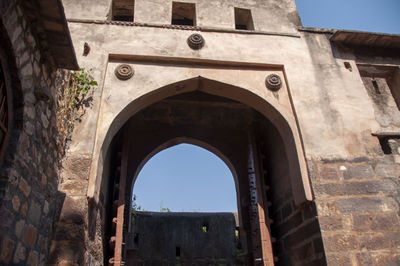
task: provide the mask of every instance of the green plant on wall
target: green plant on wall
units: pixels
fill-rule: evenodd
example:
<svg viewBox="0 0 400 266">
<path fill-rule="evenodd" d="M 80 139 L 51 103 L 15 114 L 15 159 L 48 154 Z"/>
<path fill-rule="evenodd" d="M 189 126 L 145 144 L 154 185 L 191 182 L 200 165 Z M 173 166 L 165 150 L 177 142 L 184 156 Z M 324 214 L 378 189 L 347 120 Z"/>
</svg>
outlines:
<svg viewBox="0 0 400 266">
<path fill-rule="evenodd" d="M 75 89 L 74 101 L 75 107 L 79 108 L 83 105 L 87 106 L 89 100 L 91 101 L 92 100 L 88 97 L 88 92 L 95 89 L 98 85 L 97 80 L 96 82 L 90 72 L 84 68 L 79 68 L 79 70 L 73 72 L 71 78 L 72 84 Z"/>
</svg>

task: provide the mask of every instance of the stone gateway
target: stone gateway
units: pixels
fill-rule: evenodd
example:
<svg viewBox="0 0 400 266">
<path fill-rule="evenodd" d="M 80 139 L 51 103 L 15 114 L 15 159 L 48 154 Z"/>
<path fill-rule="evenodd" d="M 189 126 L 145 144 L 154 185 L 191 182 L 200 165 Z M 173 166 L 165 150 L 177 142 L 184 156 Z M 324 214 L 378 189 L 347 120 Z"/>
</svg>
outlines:
<svg viewBox="0 0 400 266">
<path fill-rule="evenodd" d="M 3 0 L 0 6 L 0 265 L 151 265 L 132 255 L 137 244 L 147 245 L 144 254 L 160 258 L 154 265 L 169 265 L 167 258 L 177 259 L 184 265 L 209 265 L 211 260 L 217 265 L 400 265 L 400 35 L 311 28 L 302 27 L 294 0 L 193 0 L 189 1 L 143 0 L 35 0 L 29 1 Z M 222 236 L 233 239 L 229 247 L 219 243 L 209 254 L 193 247 L 197 257 L 185 257 L 185 250 L 175 243 L 143 236 L 132 223 L 131 207 L 132 191 L 137 175 L 145 163 L 157 152 L 181 143 L 189 143 L 205 148 L 220 157 L 230 167 L 236 186 L 238 213 L 233 221 L 232 214 L 217 218 L 203 214 L 182 214 L 158 219 L 159 228 L 172 228 L 176 220 L 190 232 L 195 227 L 207 231 L 213 222 L 217 228 L 235 228 Z M 241 247 L 233 260 L 225 260 L 235 246 Z M 209 247 L 214 239 L 197 241 Z M 201 224 L 200 219 L 210 220 L 209 224 Z M 200 240 L 203 231 L 194 232 Z"/>
</svg>

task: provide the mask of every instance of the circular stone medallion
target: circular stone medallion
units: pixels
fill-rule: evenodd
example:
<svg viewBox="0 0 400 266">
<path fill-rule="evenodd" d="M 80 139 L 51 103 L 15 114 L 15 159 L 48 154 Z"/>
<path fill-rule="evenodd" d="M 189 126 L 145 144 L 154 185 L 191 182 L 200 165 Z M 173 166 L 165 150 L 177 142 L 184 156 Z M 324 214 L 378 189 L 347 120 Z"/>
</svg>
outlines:
<svg viewBox="0 0 400 266">
<path fill-rule="evenodd" d="M 126 64 L 121 64 L 116 67 L 115 72 L 116 77 L 121 80 L 127 80 L 131 78 L 133 76 L 134 72 L 133 68 L 130 65 Z"/>
<path fill-rule="evenodd" d="M 196 50 L 201 49 L 204 45 L 205 42 L 203 37 L 202 36 L 202 35 L 196 33 L 191 35 L 190 35 L 187 40 L 188 45 L 193 49 Z"/>
<path fill-rule="evenodd" d="M 280 89 L 282 85 L 282 82 L 280 76 L 276 74 L 271 74 L 267 76 L 265 82 L 267 88 L 271 90 L 276 91 Z"/>
</svg>

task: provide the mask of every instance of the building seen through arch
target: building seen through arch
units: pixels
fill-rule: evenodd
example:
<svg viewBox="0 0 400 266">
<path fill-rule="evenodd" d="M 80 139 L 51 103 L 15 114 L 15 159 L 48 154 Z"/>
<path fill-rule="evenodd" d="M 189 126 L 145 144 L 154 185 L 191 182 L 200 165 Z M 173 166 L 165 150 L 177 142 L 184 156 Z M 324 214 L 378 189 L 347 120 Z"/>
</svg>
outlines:
<svg viewBox="0 0 400 266">
<path fill-rule="evenodd" d="M 240 238 L 240 229 L 237 211 L 236 189 L 233 176 L 228 167 L 218 156 L 196 145 L 186 144 L 178 144 L 159 152 L 149 159 L 138 175 L 133 185 L 132 195 L 132 203 L 133 213 L 131 217 L 126 258 L 127 264 L 160 260 L 164 263 L 208 263 L 243 264 L 245 259 Z"/>
<path fill-rule="evenodd" d="M 162 256 L 153 255 L 152 259 L 132 262 L 132 247 L 144 237 L 130 226 L 131 196 L 134 180 L 147 160 L 161 150 L 182 143 L 194 144 L 211 151 L 225 162 L 234 177 L 237 196 L 239 234 L 242 262 L 221 261 L 212 263 L 253 265 L 400 265 L 399 236 L 400 111 L 399 107 L 400 75 L 400 36 L 396 35 L 301 27 L 294 0 L 219 1 L 109 0 L 98 1 L 56 0 L 17 1 L 7 0 L 0 3 L 0 144 L 1 152 L 0 181 L 0 265 L 163 265 Z M 213 258 L 221 258 L 223 250 L 215 248 L 211 255 L 205 252 L 195 258 L 185 259 L 185 248 L 174 243 L 168 249 L 174 260 L 185 265 L 205 265 Z M 213 228 L 210 219 L 208 224 L 198 222 L 198 233 L 211 232 Z M 85 102 L 75 98 L 79 92 L 85 93 Z M 173 218 L 183 222 L 194 217 Z M 169 228 L 166 219 L 159 227 Z M 75 87 L 79 80 L 83 82 L 83 87 Z M 226 222 L 237 225 L 228 216 Z"/>
</svg>

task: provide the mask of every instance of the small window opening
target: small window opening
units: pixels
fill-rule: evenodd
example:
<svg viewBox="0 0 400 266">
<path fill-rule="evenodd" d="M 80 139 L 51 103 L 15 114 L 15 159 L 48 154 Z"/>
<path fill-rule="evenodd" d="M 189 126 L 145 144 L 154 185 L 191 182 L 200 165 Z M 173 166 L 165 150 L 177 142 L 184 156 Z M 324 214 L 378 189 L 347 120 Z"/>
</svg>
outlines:
<svg viewBox="0 0 400 266">
<path fill-rule="evenodd" d="M 138 233 L 134 233 L 134 243 L 137 248 L 139 244 L 139 234 Z"/>
<path fill-rule="evenodd" d="M 176 256 L 178 259 L 181 255 L 181 251 L 179 246 L 177 246 L 176 249 Z"/>
<path fill-rule="evenodd" d="M 381 148 L 385 155 L 386 154 L 392 154 L 392 149 L 389 144 L 389 138 L 385 137 L 383 138 L 379 138 L 379 143 L 380 141 Z"/>
<path fill-rule="evenodd" d="M 209 231 L 209 227 L 208 224 L 203 224 L 202 229 L 203 232 L 206 233 Z"/>
<path fill-rule="evenodd" d="M 348 62 L 344 62 L 344 64 L 345 68 L 349 70 L 351 72 L 352 72 L 352 68 L 350 63 Z"/>
<path fill-rule="evenodd" d="M 112 19 L 115 21 L 133 22 L 134 20 L 134 7 L 135 1 L 133 0 L 114 0 L 112 6 Z"/>
<path fill-rule="evenodd" d="M 380 89 L 379 91 L 379 86 L 376 80 L 374 79 L 372 79 L 372 83 L 375 90 L 375 93 L 380 94 L 381 94 Z"/>
<path fill-rule="evenodd" d="M 252 17 L 251 12 L 249 9 L 235 8 L 235 29 L 240 30 L 254 30 L 254 26 Z"/>
<path fill-rule="evenodd" d="M 190 3 L 174 2 L 172 4 L 172 20 L 171 24 L 174 25 L 178 25 L 195 26 L 196 24 L 195 4 Z"/>
</svg>

